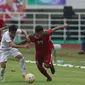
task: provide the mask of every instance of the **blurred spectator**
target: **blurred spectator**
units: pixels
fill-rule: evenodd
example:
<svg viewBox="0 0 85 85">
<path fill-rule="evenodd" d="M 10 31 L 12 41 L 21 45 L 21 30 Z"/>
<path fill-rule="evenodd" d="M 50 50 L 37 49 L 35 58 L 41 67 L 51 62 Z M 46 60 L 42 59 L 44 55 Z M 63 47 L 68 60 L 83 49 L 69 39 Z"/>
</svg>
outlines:
<svg viewBox="0 0 85 85">
<path fill-rule="evenodd" d="M 11 19 L 11 22 L 17 24 L 19 19 L 21 23 L 23 23 L 25 19 L 26 16 L 24 12 L 27 10 L 25 10 L 25 6 L 24 1 L 26 0 L 20 1 L 22 0 L 8 0 L 7 4 L 5 6 L 6 17 Z"/>
<path fill-rule="evenodd" d="M 6 29 L 7 27 L 6 22 L 2 19 L 0 17 L 0 43 L 1 41 L 2 35 L 1 31 Z"/>
</svg>

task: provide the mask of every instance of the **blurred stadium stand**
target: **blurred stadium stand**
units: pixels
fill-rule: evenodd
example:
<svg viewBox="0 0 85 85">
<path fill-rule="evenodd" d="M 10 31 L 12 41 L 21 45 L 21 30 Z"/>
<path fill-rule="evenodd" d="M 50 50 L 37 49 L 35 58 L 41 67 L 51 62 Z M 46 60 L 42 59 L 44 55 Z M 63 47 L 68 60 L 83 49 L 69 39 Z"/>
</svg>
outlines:
<svg viewBox="0 0 85 85">
<path fill-rule="evenodd" d="M 45 28 L 43 29 L 52 29 L 50 28 L 57 26 L 65 24 L 63 23 L 67 23 L 69 24 L 69 28 L 67 29 L 62 29 L 62 30 L 60 29 L 53 33 L 52 38 L 52 40 L 67 40 L 65 39 L 74 40 L 81 40 L 85 39 L 85 14 L 83 13 L 75 13 L 77 14 L 71 17 L 73 18 L 65 19 L 63 16 L 63 12 L 44 12 L 40 11 L 42 12 L 26 12 L 25 15 L 26 13 L 26 18 L 23 24 L 18 20 L 18 24 L 16 24 L 20 27 L 18 28 L 24 28 L 29 32 L 27 33 L 32 33 L 34 29 L 35 26 L 37 25 L 41 25 Z M 7 21 L 7 22 L 11 20 L 9 19 L 5 21 Z M 10 24 L 12 23 L 7 23 Z"/>
<path fill-rule="evenodd" d="M 66 29 L 62 29 L 62 30 L 60 29 L 53 33 L 52 37 L 50 38 L 54 41 L 60 41 L 58 40 L 63 41 L 69 40 L 73 41 L 71 40 L 76 41 L 80 41 L 85 39 L 85 13 L 83 9 L 79 10 L 81 9 L 76 9 L 73 11 L 72 7 L 63 7 L 63 9 L 56 9 L 56 8 L 54 9 L 50 8 L 52 9 L 46 8 L 48 9 L 39 9 L 41 8 L 37 9 L 39 8 L 33 9 L 34 8 L 27 9 L 27 11 L 23 13 L 27 16 L 26 17 L 23 24 L 22 22 L 21 24 L 20 17 L 19 15 L 18 20 L 16 17 L 15 19 L 19 23 L 14 23 L 17 24 L 19 28 L 23 28 L 27 30 L 26 31 L 29 33 L 32 33 L 33 32 L 36 25 L 41 25 L 45 28 L 43 29 L 51 29 L 53 27 L 65 24 L 66 23 L 70 24 L 68 25 L 70 26 Z M 4 17 L 8 24 L 9 25 L 13 23 L 11 22 L 9 21 L 13 21 L 11 19 L 7 19 Z M 69 16 L 67 15 L 72 14 L 72 16 L 70 15 L 72 17 L 66 17 L 66 15 Z M 19 13 L 21 12 L 16 12 Z M 68 10 L 65 10 L 66 9 Z"/>
</svg>

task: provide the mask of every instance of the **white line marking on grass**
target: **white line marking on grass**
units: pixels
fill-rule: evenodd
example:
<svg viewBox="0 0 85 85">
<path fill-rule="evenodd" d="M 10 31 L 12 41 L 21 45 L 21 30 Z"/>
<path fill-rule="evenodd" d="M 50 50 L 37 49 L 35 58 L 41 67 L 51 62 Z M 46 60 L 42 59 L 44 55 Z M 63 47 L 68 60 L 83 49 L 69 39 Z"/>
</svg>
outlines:
<svg viewBox="0 0 85 85">
<path fill-rule="evenodd" d="M 35 61 L 27 60 L 24 61 L 27 63 L 37 63 Z"/>
<path fill-rule="evenodd" d="M 85 66 L 77 66 L 70 64 L 66 64 L 58 62 L 61 64 L 55 64 L 54 62 L 54 65 L 65 67 L 72 67 L 70 68 L 74 67 L 72 68 L 78 68 L 85 69 Z M 26 63 L 31 63 L 35 64 L 37 62 L 29 60 L 25 60 Z"/>
<path fill-rule="evenodd" d="M 77 71 L 67 70 L 68 69 L 64 70 L 58 70 L 57 68 L 57 71 L 61 72 L 59 71 L 66 72 L 71 72 L 76 73 L 85 74 L 85 72 L 81 72 Z"/>
</svg>

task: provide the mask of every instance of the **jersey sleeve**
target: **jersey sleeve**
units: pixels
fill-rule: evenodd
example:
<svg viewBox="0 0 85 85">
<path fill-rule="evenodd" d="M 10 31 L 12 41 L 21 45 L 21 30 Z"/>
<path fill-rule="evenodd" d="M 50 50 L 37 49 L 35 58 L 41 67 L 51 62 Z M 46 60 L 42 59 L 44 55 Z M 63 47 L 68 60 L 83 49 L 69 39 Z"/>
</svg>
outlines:
<svg viewBox="0 0 85 85">
<path fill-rule="evenodd" d="M 12 42 L 11 38 L 9 37 L 11 36 L 6 35 L 5 37 L 4 35 L 6 42 L 10 43 L 8 42 Z"/>
<path fill-rule="evenodd" d="M 51 36 L 52 34 L 52 30 L 48 30 L 43 33 L 46 35 Z"/>
<path fill-rule="evenodd" d="M 34 42 L 35 40 L 34 36 L 35 38 L 35 34 L 31 34 L 33 35 L 29 35 L 28 38 L 28 40 L 29 38 L 31 42 Z"/>
<path fill-rule="evenodd" d="M 29 35 L 28 38 L 28 40 L 33 41 L 33 37 Z"/>
<path fill-rule="evenodd" d="M 52 35 L 52 30 L 48 30 L 48 35 Z"/>
</svg>

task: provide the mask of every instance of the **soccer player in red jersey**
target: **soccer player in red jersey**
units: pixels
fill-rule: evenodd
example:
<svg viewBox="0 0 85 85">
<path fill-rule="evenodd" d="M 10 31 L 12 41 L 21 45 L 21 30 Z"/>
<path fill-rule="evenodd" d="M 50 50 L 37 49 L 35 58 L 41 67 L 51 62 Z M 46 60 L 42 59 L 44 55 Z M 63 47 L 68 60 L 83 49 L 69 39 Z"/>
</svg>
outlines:
<svg viewBox="0 0 85 85">
<path fill-rule="evenodd" d="M 47 77 L 47 81 L 52 81 L 52 77 L 48 74 L 46 69 L 45 70 L 45 66 L 47 68 L 50 68 L 52 74 L 53 74 L 55 73 L 55 69 L 53 65 L 52 58 L 52 53 L 53 45 L 50 39 L 50 37 L 54 31 L 57 31 L 55 30 L 62 28 L 60 29 L 68 27 L 68 24 L 66 24 L 62 26 L 58 26 L 52 29 L 45 31 L 44 31 L 42 26 L 36 26 L 35 29 L 35 33 L 34 33 L 30 35 L 29 36 L 27 40 L 28 44 L 30 42 L 34 42 L 36 51 L 36 55 L 35 59 L 36 61 L 37 67 L 42 74 L 46 77 Z M 23 43 L 27 42 L 25 41 L 23 42 L 21 43 Z"/>
<path fill-rule="evenodd" d="M 6 29 L 7 27 L 6 22 L 2 19 L 0 19 L 0 40 L 1 42 L 2 35 L 1 31 Z"/>
</svg>

